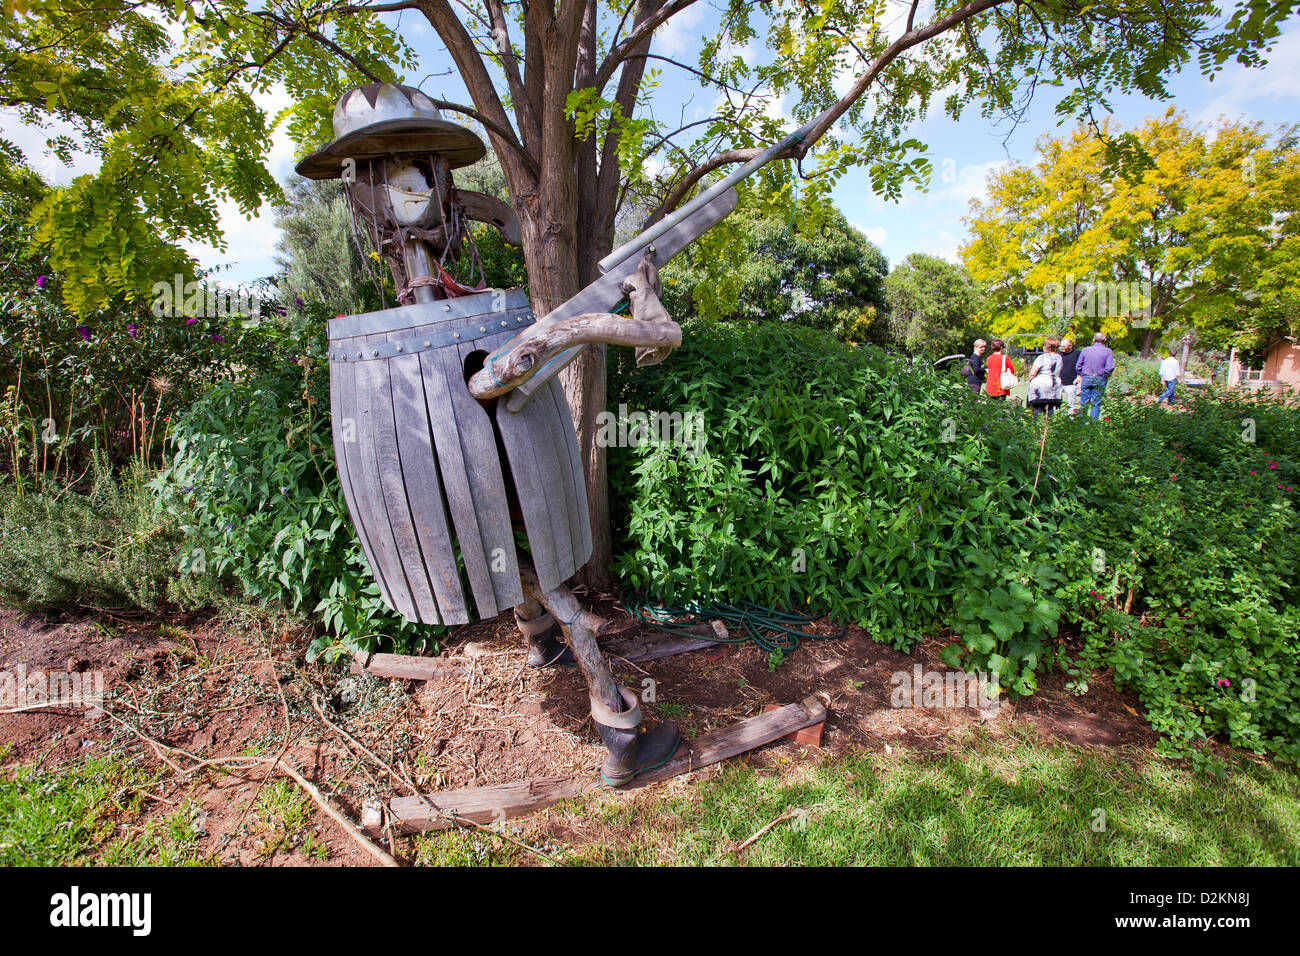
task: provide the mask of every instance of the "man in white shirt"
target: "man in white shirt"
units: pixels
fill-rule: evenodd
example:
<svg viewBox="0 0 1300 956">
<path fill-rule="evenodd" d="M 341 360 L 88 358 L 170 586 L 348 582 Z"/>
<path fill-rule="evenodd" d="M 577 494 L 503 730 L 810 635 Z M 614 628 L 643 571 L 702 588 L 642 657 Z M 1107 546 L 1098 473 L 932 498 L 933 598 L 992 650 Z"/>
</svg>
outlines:
<svg viewBox="0 0 1300 956">
<path fill-rule="evenodd" d="M 1172 405 L 1176 385 L 1181 371 L 1179 362 L 1171 348 L 1160 364 L 1159 373 L 1164 389 L 1158 400 L 1158 404 L 1162 402 Z"/>
</svg>

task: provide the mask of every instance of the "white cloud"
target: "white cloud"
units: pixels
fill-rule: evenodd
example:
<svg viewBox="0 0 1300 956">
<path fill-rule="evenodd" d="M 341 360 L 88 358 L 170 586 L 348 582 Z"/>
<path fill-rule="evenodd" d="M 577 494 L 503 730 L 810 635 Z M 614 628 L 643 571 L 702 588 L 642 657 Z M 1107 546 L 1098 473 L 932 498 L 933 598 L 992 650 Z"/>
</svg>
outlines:
<svg viewBox="0 0 1300 956">
<path fill-rule="evenodd" d="M 693 5 L 667 20 L 653 35 L 652 52 L 675 57 L 690 50 L 703 34 L 698 29 L 704 18 L 703 5 Z"/>
<path fill-rule="evenodd" d="M 871 242 L 878 247 L 883 247 L 887 237 L 887 231 L 883 226 L 869 227 L 865 227 L 857 223 L 849 223 L 852 227 L 861 233 Z"/>
<path fill-rule="evenodd" d="M 4 135 L 18 147 L 27 161 L 51 186 L 67 186 L 79 175 L 97 172 L 101 164 L 97 156 L 81 151 L 73 151 L 71 155 L 72 163 L 66 166 L 46 150 L 46 140 L 63 134 L 76 142 L 81 140 L 74 127 L 60 120 L 50 120 L 43 129 L 20 122 L 14 111 L 0 109 L 0 117 L 4 117 Z"/>
<path fill-rule="evenodd" d="M 942 229 L 932 233 L 927 233 L 918 240 L 911 251 L 923 253 L 940 257 L 954 263 L 959 263 L 958 250 L 960 243 L 959 239 L 950 231 Z"/>
<path fill-rule="evenodd" d="M 1258 100 L 1300 100 L 1300 70 L 1295 69 L 1295 64 L 1300 61 L 1300 27 L 1284 34 L 1278 40 L 1268 56 L 1269 64 L 1265 70 L 1253 69 L 1237 65 L 1225 69 L 1212 84 L 1207 78 L 1203 83 L 1207 95 L 1217 90 L 1217 94 L 1205 104 L 1195 117 L 1198 122 L 1214 124 L 1222 115 L 1234 121 L 1249 113 L 1249 104 Z"/>
</svg>

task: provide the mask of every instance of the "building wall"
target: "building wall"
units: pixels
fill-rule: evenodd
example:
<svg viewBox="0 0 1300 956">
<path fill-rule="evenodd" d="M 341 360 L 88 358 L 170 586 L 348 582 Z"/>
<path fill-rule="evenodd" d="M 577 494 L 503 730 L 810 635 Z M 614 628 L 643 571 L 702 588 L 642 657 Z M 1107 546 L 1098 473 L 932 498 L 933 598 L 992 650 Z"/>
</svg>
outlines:
<svg viewBox="0 0 1300 956">
<path fill-rule="evenodd" d="M 1263 367 L 1263 379 L 1283 382 L 1300 389 L 1300 345 L 1281 341 L 1267 353 Z"/>
</svg>

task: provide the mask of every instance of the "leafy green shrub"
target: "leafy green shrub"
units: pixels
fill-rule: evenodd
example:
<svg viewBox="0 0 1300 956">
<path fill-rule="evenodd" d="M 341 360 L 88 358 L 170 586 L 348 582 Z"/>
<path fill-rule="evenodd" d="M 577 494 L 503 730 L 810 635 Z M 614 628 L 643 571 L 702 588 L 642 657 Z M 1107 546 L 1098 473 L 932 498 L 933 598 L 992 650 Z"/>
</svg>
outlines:
<svg viewBox="0 0 1300 956">
<path fill-rule="evenodd" d="M 947 623 L 958 637 L 942 654 L 948 665 L 991 672 L 1012 696 L 1033 693 L 1040 670 L 1063 666 L 1081 693 L 1098 667 L 1138 693 L 1169 754 L 1200 754 L 1195 745 L 1212 737 L 1300 762 L 1300 532 L 1294 491 L 1300 486 L 1300 411 L 1280 401 L 1226 393 L 1192 397 L 1177 411 L 1133 401 L 1108 401 L 1106 422 L 1058 415 L 1051 421 L 1039 470 L 1040 430 L 1021 411 L 970 396 L 948 377 L 869 349 L 853 349 L 791 326 L 691 326 L 669 363 L 642 371 L 616 365 L 611 395 L 634 410 L 703 414 L 708 442 L 699 456 L 669 443 L 610 450 L 612 498 L 621 553 L 616 566 L 628 584 L 669 600 L 724 598 L 811 609 L 857 623 L 901 648 Z M 1082 642 L 1064 642 L 1066 624 L 1079 627 Z"/>
<path fill-rule="evenodd" d="M 292 610 L 320 613 L 328 632 L 311 645 L 309 656 L 350 647 L 372 650 L 381 636 L 391 638 L 398 650 L 414 650 L 444 629 L 408 623 L 385 606 L 351 526 L 334 464 L 328 407 L 328 369 L 311 360 L 324 354 L 323 326 L 316 322 L 301 340 L 297 365 L 286 356 L 279 369 L 238 381 L 220 383 L 181 416 L 172 431 L 173 457 L 156 486 L 184 517 L 190 566 L 197 555 L 207 571 L 236 582 L 245 597 L 262 602 L 279 601 Z"/>
<path fill-rule="evenodd" d="M 179 523 L 147 486 L 139 468 L 115 475 L 101 457 L 93 465 L 93 481 L 87 494 L 39 483 L 36 490 L 21 491 L 12 482 L 0 482 L 0 600 L 21 609 L 42 612 L 68 608 L 122 610 L 138 608 L 158 613 L 170 604 L 192 607 L 202 605 L 214 596 L 204 581 L 182 574 L 177 564 L 184 537 Z"/>
<path fill-rule="evenodd" d="M 611 500 L 623 548 L 616 567 L 627 584 L 673 601 L 726 597 L 814 610 L 860 624 L 898 647 L 908 647 L 947 616 L 976 555 L 995 555 L 1039 521 L 1034 512 L 1055 507 L 1056 472 L 1041 476 L 1033 509 L 1029 502 L 1038 450 L 1025 419 L 1005 406 L 968 402 L 964 386 L 921 363 L 902 362 L 873 347 L 853 348 L 815 331 L 785 324 L 713 325 L 692 322 L 684 332 L 684 344 L 665 365 L 637 371 L 621 365 L 611 393 L 631 410 L 702 415 L 708 442 L 698 455 L 676 444 L 650 443 L 610 452 Z"/>
<path fill-rule="evenodd" d="M 1163 388 L 1159 373 L 1160 359 L 1142 359 L 1136 356 L 1127 356 L 1117 353 L 1115 370 L 1107 389 L 1116 396 L 1138 397 L 1159 394 Z"/>
<path fill-rule="evenodd" d="M 1170 753 L 1187 753 L 1191 745 L 1217 734 L 1258 752 L 1271 751 L 1300 762 L 1300 528 L 1294 491 L 1300 486 L 1300 412 L 1278 401 L 1225 394 L 1188 398 L 1185 414 L 1136 403 L 1115 403 L 1103 428 L 1061 431 L 1057 449 L 1070 459 L 1081 502 L 1065 532 L 1105 567 L 1090 590 L 1078 579 L 1068 602 L 1076 608 L 1086 646 L 1072 672 L 1082 688 L 1092 667 L 1111 667 L 1118 684 L 1136 689 Z"/>
</svg>

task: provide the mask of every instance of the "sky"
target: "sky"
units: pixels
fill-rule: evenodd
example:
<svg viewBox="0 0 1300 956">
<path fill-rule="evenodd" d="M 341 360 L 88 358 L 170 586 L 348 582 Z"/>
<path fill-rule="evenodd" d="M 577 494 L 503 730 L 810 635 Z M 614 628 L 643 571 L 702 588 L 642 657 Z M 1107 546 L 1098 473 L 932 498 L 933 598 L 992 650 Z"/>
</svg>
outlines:
<svg viewBox="0 0 1300 956">
<path fill-rule="evenodd" d="M 852 170 L 839 181 L 832 195 L 847 219 L 877 245 L 894 266 L 912 252 L 923 252 L 957 261 L 958 248 L 969 236 L 963 223 L 972 199 L 985 199 L 987 175 L 1011 161 L 1032 162 L 1039 137 L 1067 133 L 1054 113 L 1056 98 L 1039 93 L 1016 129 L 995 118 L 983 119 L 975 107 L 956 122 L 937 108 L 908 132 L 926 144 L 935 175 L 927 192 L 909 186 L 898 203 L 875 196 L 865 170 Z M 1195 121 L 1213 126 L 1221 117 L 1275 126 L 1296 121 L 1300 104 L 1300 22 L 1293 20 L 1273 49 L 1268 66 L 1258 71 L 1230 65 L 1211 82 L 1192 65 L 1171 82 L 1172 100 L 1160 103 L 1136 95 L 1114 99 L 1113 123 L 1129 128 L 1173 105 Z M 276 273 L 276 245 L 279 235 L 269 206 L 251 220 L 240 215 L 232 202 L 220 207 L 226 249 L 194 244 L 186 246 L 204 267 L 221 266 L 223 282 L 246 282 Z M 420 66 L 405 79 L 434 97 L 467 104 L 470 100 L 437 36 L 417 12 L 384 15 L 386 20 L 399 28 L 420 57 Z M 668 64 L 656 63 L 665 72 L 650 99 L 650 109 L 666 120 L 684 116 L 687 121 L 707 116 L 715 97 L 693 75 Z M 705 1 L 676 16 L 656 33 L 652 52 L 696 63 L 702 37 L 716 33 L 718 12 Z M 268 165 L 279 182 L 289 181 L 298 149 L 281 128 L 274 137 Z M 5 134 L 33 156 L 48 133 L 19 128 L 15 118 L 0 111 Z M 40 166 L 47 179 L 64 183 L 94 163 L 83 156 L 70 170 L 48 160 Z M 752 64 L 769 63 L 774 53 L 754 41 L 735 52 Z M 287 95 L 274 93 L 259 96 L 259 102 L 273 112 L 289 104 Z M 772 115 L 788 116 L 790 103 L 771 103 Z"/>
</svg>

